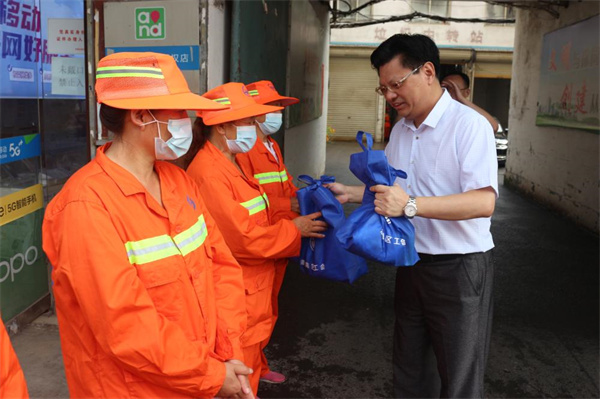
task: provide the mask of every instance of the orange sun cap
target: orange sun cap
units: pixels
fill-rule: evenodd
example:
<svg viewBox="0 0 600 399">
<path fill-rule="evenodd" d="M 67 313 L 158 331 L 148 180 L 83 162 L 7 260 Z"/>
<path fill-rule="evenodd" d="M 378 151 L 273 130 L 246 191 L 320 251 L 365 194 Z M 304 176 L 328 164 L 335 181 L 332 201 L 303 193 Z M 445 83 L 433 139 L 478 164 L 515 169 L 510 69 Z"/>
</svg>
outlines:
<svg viewBox="0 0 600 399">
<path fill-rule="evenodd" d="M 98 103 L 106 104 L 113 107 L 123 109 L 166 109 L 197 110 L 224 109 L 225 107 L 190 91 L 186 80 L 172 56 L 164 54 L 148 52 L 125 52 L 108 55 L 100 60 L 96 72 L 96 83 L 95 87 Z"/>
<path fill-rule="evenodd" d="M 215 101 L 220 104 L 227 105 L 228 109 L 211 111 L 201 111 L 196 114 L 202 118 L 204 124 L 208 126 L 231 122 L 246 118 L 258 116 L 281 110 L 284 108 L 259 104 L 251 97 L 245 85 L 241 83 L 234 82 L 230 82 L 217 87 L 203 94 L 203 97 Z"/>
<path fill-rule="evenodd" d="M 255 101 L 260 104 L 268 104 L 276 101 L 280 101 L 282 106 L 285 107 L 298 103 L 299 99 L 292 97 L 281 96 L 277 91 L 271 81 L 263 80 L 246 85 L 250 94 Z"/>
</svg>

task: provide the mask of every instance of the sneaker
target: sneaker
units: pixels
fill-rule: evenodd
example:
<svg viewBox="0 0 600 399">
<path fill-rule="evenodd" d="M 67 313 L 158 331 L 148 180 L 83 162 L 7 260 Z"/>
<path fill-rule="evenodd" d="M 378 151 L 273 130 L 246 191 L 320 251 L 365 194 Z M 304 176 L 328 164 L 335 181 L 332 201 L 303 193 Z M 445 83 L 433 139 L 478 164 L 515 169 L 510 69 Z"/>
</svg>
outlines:
<svg viewBox="0 0 600 399">
<path fill-rule="evenodd" d="M 263 382 L 273 384 L 280 384 L 286 381 L 286 377 L 283 374 L 272 371 L 270 371 L 260 377 L 260 382 Z"/>
</svg>

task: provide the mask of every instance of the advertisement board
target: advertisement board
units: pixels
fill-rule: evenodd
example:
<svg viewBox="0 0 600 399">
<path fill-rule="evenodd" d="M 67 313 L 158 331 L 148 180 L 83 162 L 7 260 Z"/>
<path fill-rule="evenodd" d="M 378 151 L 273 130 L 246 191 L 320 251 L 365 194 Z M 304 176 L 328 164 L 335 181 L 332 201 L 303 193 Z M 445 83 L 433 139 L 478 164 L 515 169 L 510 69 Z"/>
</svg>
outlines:
<svg viewBox="0 0 600 399">
<path fill-rule="evenodd" d="M 66 96 L 52 93 L 51 63 L 53 57 L 61 56 L 66 57 L 74 53 L 51 53 L 49 46 L 49 21 L 60 19 L 77 20 L 76 24 L 83 27 L 83 2 L 75 0 L 0 0 L 0 98 L 61 98 Z M 51 42 L 77 43 L 83 36 L 83 28 L 76 34 L 74 29 L 61 28 L 57 24 L 52 24 L 59 30 L 63 30 L 62 34 L 53 34 Z M 56 51 L 62 51 L 60 47 L 54 46 Z"/>
</svg>

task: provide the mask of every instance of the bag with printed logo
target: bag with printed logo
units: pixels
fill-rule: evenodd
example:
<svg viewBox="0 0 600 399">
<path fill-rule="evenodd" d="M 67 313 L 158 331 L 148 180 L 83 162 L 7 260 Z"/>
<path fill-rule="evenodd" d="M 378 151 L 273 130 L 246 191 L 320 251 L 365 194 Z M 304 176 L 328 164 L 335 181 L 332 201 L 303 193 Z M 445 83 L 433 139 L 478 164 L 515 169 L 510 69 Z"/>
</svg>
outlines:
<svg viewBox="0 0 600 399">
<path fill-rule="evenodd" d="M 389 218 L 376 213 L 374 204 L 375 194 L 369 190 L 370 186 L 381 184 L 389 186 L 393 185 L 396 178 L 407 178 L 406 173 L 390 166 L 383 150 L 372 150 L 373 139 L 370 134 L 359 131 L 356 138 L 364 152 L 352 154 L 350 158 L 350 169 L 366 186 L 361 206 L 354 211 L 347 219 L 344 225 L 338 230 L 336 235 L 339 242 L 344 248 L 353 253 L 375 261 L 396 266 L 413 266 L 419 259 L 414 244 L 415 235 L 413 225 L 405 216 Z M 366 137 L 367 146 L 363 146 L 363 136 Z"/>
<path fill-rule="evenodd" d="M 306 274 L 315 277 L 344 282 L 352 283 L 368 271 L 366 260 L 345 250 L 336 239 L 336 232 L 344 224 L 345 216 L 342 206 L 329 189 L 325 188 L 322 184 L 334 183 L 335 177 L 322 175 L 320 179 L 314 179 L 307 175 L 301 175 L 297 178 L 308 185 L 297 191 L 297 195 L 300 209 L 302 215 L 310 214 L 318 211 L 322 213 L 322 219 L 329 225 L 328 229 L 324 232 L 325 238 L 302 238 L 302 242 L 300 256 L 294 260 L 299 261 L 301 270 Z"/>
</svg>

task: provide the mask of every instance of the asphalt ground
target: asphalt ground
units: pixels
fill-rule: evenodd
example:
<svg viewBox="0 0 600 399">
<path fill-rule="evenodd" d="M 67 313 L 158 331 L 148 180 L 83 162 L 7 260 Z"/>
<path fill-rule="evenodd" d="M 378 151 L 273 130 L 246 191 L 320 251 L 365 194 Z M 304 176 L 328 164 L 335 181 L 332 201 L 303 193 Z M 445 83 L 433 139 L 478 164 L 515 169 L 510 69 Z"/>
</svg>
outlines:
<svg viewBox="0 0 600 399">
<path fill-rule="evenodd" d="M 501 185 L 492 225 L 495 244 L 495 304 L 493 330 L 486 379 L 486 398 L 599 398 L 599 238 Z M 286 374 L 289 380 L 279 385 L 262 384 L 259 389 L 259 398 L 392 398 L 391 371 L 395 268 L 370 262 L 369 272 L 351 285 L 313 278 L 302 274 L 297 264 L 289 264 L 280 298 L 280 317 L 267 352 L 272 369 Z M 35 398 L 59 398 L 68 397 L 55 318 L 44 315 L 12 338 L 26 376 L 31 396 Z M 350 184 L 359 182 L 348 170 L 349 154 L 360 151 L 356 143 L 328 143 L 326 174 L 335 175 L 338 181 Z M 350 212 L 355 206 L 349 205 L 345 211 Z"/>
</svg>

